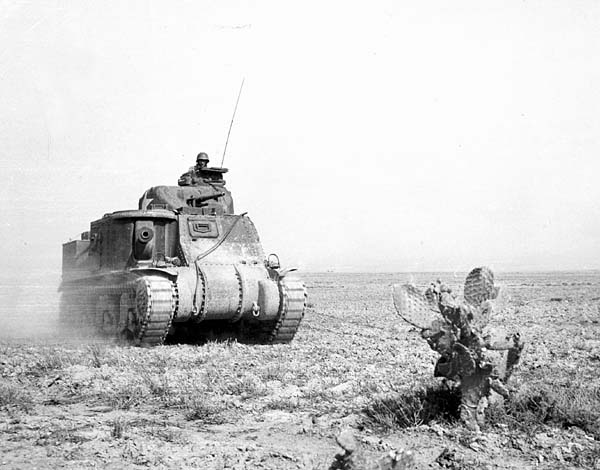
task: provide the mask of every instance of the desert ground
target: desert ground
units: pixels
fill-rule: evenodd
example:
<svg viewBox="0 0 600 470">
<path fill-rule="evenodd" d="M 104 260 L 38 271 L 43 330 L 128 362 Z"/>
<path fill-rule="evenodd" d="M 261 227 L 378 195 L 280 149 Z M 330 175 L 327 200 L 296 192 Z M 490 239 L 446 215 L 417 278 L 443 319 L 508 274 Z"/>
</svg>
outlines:
<svg viewBox="0 0 600 470">
<path fill-rule="evenodd" d="M 152 349 L 125 347 L 89 339 L 60 338 L 53 325 L 56 314 L 56 285 L 48 285 L 43 275 L 27 283 L 6 280 L 0 287 L 4 302 L 0 340 L 0 467 L 9 469 L 40 468 L 91 468 L 328 469 L 340 449 L 335 439 L 342 431 L 351 430 L 365 458 L 374 460 L 392 450 L 412 450 L 416 468 L 486 469 L 561 468 L 600 468 L 600 272 L 556 273 L 497 273 L 497 280 L 504 290 L 503 309 L 493 319 L 495 326 L 520 332 L 527 344 L 521 361 L 510 382 L 514 395 L 506 402 L 497 401 L 488 409 L 487 425 L 480 434 L 469 431 L 454 418 L 450 391 L 445 396 L 439 379 L 432 378 L 436 356 L 415 328 L 405 323 L 395 312 L 391 298 L 391 284 L 410 281 L 422 286 L 439 277 L 457 288 L 464 282 L 464 273 L 377 274 L 303 273 L 309 292 L 309 306 L 297 336 L 291 345 L 255 346 L 226 343 L 163 346 Z"/>
</svg>

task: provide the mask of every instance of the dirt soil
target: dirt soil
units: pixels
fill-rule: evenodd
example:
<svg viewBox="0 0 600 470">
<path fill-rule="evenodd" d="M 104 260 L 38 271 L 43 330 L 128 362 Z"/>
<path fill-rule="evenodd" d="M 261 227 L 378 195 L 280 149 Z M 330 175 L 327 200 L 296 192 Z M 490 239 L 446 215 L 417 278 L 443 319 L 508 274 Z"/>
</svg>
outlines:
<svg viewBox="0 0 600 470">
<path fill-rule="evenodd" d="M 342 430 L 351 429 L 365 455 L 375 458 L 392 449 L 410 449 L 415 453 L 416 468 L 484 468 L 488 469 L 559 468 L 600 468 L 600 424 L 532 423 L 530 428 L 497 421 L 476 435 L 456 422 L 415 422 L 409 428 L 387 427 L 366 418 L 365 409 L 379 399 L 431 385 L 435 355 L 415 330 L 397 317 L 391 299 L 391 284 L 410 280 L 422 286 L 439 276 L 457 288 L 464 280 L 464 274 L 304 274 L 309 290 L 309 309 L 292 345 L 265 346 L 213 343 L 202 346 L 178 345 L 146 349 L 124 347 L 98 342 L 53 337 L 0 340 L 0 467 L 8 469 L 39 468 L 106 468 L 307 469 L 328 468 L 339 449 L 334 439 Z M 595 387 L 599 400 L 580 404 L 595 407 L 600 401 L 600 272 L 585 273 L 499 274 L 507 299 L 504 311 L 493 320 L 509 331 L 520 331 L 527 344 L 522 361 L 512 379 L 511 385 L 522 390 L 543 384 L 575 391 Z M 599 409 L 589 409 L 589 416 L 600 413 Z"/>
</svg>

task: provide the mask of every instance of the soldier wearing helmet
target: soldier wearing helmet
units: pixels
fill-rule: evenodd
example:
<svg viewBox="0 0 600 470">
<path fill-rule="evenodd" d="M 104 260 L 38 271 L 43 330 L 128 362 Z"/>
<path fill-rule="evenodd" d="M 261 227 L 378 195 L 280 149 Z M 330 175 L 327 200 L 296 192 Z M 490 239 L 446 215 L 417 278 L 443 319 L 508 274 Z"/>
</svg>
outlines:
<svg viewBox="0 0 600 470">
<path fill-rule="evenodd" d="M 208 167 L 209 158 L 207 154 L 202 152 L 197 155 L 196 164 L 185 173 L 181 175 L 178 182 L 179 186 L 194 186 L 201 185 L 205 182 L 208 182 L 212 184 L 225 184 L 223 178 L 223 174 L 227 172 L 227 169 L 223 168 L 218 168 Z"/>
<path fill-rule="evenodd" d="M 185 186 L 194 185 L 201 181 L 200 177 L 202 173 L 207 167 L 209 160 L 208 154 L 202 152 L 197 155 L 196 161 L 196 165 L 189 168 L 188 172 L 181 175 L 178 182 L 179 186 Z"/>
<path fill-rule="evenodd" d="M 209 160 L 209 158 L 207 154 L 203 152 L 202 152 L 197 155 L 196 162 L 196 164 L 194 168 L 196 173 L 199 174 L 201 170 L 207 167 Z"/>
</svg>

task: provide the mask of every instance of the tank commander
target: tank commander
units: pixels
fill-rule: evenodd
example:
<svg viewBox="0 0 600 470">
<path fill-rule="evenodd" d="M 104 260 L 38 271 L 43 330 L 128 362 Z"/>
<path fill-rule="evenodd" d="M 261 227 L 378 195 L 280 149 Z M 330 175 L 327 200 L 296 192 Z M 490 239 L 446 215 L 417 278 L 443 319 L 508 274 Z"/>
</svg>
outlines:
<svg viewBox="0 0 600 470">
<path fill-rule="evenodd" d="M 195 171 L 198 175 L 201 171 L 201 170 L 207 167 L 209 160 L 208 156 L 206 153 L 202 152 L 197 155 L 196 162 L 196 164 L 194 168 Z"/>
<path fill-rule="evenodd" d="M 227 169 L 223 168 L 209 168 L 208 166 L 209 158 L 207 154 L 202 152 L 197 155 L 195 166 L 189 168 L 187 172 L 181 175 L 178 181 L 178 186 L 190 186 L 201 185 L 203 182 L 208 181 L 212 183 L 224 183 L 223 178 L 223 174 L 227 172 Z"/>
</svg>

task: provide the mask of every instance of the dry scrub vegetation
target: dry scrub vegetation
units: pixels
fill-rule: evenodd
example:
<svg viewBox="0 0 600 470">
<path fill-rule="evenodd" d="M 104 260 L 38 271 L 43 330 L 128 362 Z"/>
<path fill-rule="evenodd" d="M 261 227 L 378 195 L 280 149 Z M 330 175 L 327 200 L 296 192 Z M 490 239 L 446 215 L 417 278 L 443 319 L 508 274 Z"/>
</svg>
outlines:
<svg viewBox="0 0 600 470">
<path fill-rule="evenodd" d="M 519 330 L 528 344 L 522 362 L 511 380 L 517 391 L 507 403 L 496 402 L 489 410 L 489 424 L 482 434 L 473 434 L 456 422 L 457 390 L 431 377 L 436 356 L 414 330 L 396 316 L 390 297 L 391 283 L 408 280 L 406 275 L 318 274 L 305 276 L 310 292 L 310 307 L 295 341 L 289 346 L 248 346 L 235 343 L 210 343 L 203 346 L 175 345 L 150 349 L 126 348 L 101 343 L 51 340 L 3 341 L 0 346 L 0 466 L 8 468 L 102 467 L 217 468 L 328 468 L 337 449 L 334 438 L 341 430 L 351 428 L 367 455 L 378 456 L 392 448 L 413 449 L 419 468 L 600 468 L 600 273 L 574 274 L 499 275 L 509 298 L 504 314 L 495 320 L 510 330 Z M 436 276 L 419 274 L 414 281 L 423 284 Z M 464 276 L 445 277 L 451 284 L 460 285 Z"/>
</svg>

